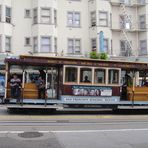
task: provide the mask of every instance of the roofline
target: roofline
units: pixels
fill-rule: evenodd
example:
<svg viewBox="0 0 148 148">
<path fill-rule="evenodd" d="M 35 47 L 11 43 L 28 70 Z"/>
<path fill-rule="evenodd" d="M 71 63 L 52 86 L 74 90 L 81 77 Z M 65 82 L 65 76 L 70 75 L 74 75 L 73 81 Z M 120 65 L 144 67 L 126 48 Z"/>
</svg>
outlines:
<svg viewBox="0 0 148 148">
<path fill-rule="evenodd" d="M 98 61 L 103 62 L 108 62 L 123 63 L 130 63 L 133 64 L 131 63 L 135 64 L 133 63 L 137 64 L 135 63 L 142 64 L 148 64 L 148 62 L 143 62 L 133 61 L 135 62 L 131 61 L 126 61 L 112 60 L 108 60 L 98 59 L 84 58 L 70 57 L 56 56 L 47 56 L 49 57 L 45 56 L 40 56 L 32 55 L 34 56 L 28 55 L 20 55 L 21 60 L 23 58 L 39 58 L 44 59 L 42 58 L 51 59 L 49 58 L 58 59 L 65 59 L 69 60 L 67 59 L 72 60 L 78 60 L 87 61 L 85 60 L 90 61 L 92 61 L 96 62 L 94 61 L 98 62 L 96 61 L 100 62 Z"/>
</svg>

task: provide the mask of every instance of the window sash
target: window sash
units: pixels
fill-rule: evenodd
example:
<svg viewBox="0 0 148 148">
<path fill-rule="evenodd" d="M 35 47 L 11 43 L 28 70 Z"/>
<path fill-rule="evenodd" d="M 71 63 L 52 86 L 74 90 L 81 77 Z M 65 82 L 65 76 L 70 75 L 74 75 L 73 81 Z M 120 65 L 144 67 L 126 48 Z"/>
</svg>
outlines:
<svg viewBox="0 0 148 148">
<path fill-rule="evenodd" d="M 39 38 L 35 37 L 33 39 L 33 48 L 34 52 L 38 52 L 38 39 Z"/>
<path fill-rule="evenodd" d="M 38 9 L 36 7 L 33 11 L 33 23 L 36 24 L 38 23 Z"/>
<path fill-rule="evenodd" d="M 111 84 L 119 84 L 119 70 L 109 69 L 108 72 L 109 80 L 108 78 L 108 83 Z"/>
<path fill-rule="evenodd" d="M 51 52 L 51 38 L 49 37 L 42 37 L 41 40 L 41 52 Z"/>
<path fill-rule="evenodd" d="M 43 23 L 47 23 L 45 24 L 50 23 L 51 23 L 51 10 L 46 8 L 42 8 L 41 11 L 41 22 Z"/>
<path fill-rule="evenodd" d="M 5 40 L 5 50 L 7 51 L 11 51 L 11 37 L 6 37 Z"/>
<path fill-rule="evenodd" d="M 94 76 L 94 80 L 96 81 L 93 81 L 97 84 L 105 84 L 106 82 L 106 70 L 104 69 L 95 69 Z"/>
<path fill-rule="evenodd" d="M 2 20 L 2 6 L 0 4 L 0 23 Z"/>
<path fill-rule="evenodd" d="M 5 20 L 6 19 L 5 21 L 8 23 L 11 23 L 11 8 L 7 7 L 6 8 L 5 10 L 6 12 Z"/>
<path fill-rule="evenodd" d="M 81 40 L 79 39 L 68 39 L 68 53 L 73 54 L 77 54 L 75 53 L 80 54 L 81 52 Z"/>
<path fill-rule="evenodd" d="M 108 26 L 108 12 L 105 12 L 99 11 L 99 22 L 100 26 Z"/>
<path fill-rule="evenodd" d="M 72 27 L 77 26 L 75 27 L 79 26 L 80 26 L 80 13 L 78 12 L 68 12 L 68 17 L 67 15 L 68 22 L 68 26 L 74 26 Z"/>
<path fill-rule="evenodd" d="M 78 69 L 74 67 L 66 67 L 65 70 L 65 82 L 68 83 L 76 83 L 77 81 L 77 77 Z"/>
</svg>

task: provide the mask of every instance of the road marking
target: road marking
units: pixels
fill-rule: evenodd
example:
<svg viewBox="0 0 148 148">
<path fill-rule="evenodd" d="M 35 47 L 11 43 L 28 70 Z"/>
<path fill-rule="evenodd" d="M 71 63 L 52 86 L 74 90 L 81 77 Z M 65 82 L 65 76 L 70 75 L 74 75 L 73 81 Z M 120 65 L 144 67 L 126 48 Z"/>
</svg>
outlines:
<svg viewBox="0 0 148 148">
<path fill-rule="evenodd" d="M 90 116 L 86 115 L 67 115 L 67 116 L 65 115 L 61 116 L 63 115 L 59 116 L 49 116 L 51 115 L 43 116 L 35 116 L 37 115 L 33 116 L 35 115 L 29 115 L 31 116 L 27 115 L 28 116 L 24 115 L 25 116 L 21 115 L 23 116 L 18 115 L 17 117 L 17 115 L 11 116 L 7 115 L 9 116 L 5 115 L 0 115 L 0 120 L 3 119 L 10 119 L 8 120 L 14 119 L 12 120 L 17 119 L 24 119 L 24 117 L 26 121 L 26 118 L 33 119 L 39 119 L 37 118 L 44 119 L 48 119 L 46 118 L 51 119 L 101 119 L 105 118 L 103 119 L 113 118 L 113 116 L 105 115 L 106 116 L 102 115 L 103 116 L 99 115 L 88 115 Z"/>
<path fill-rule="evenodd" d="M 24 131 L 0 131 L 0 134 L 15 134 L 24 133 Z"/>
<path fill-rule="evenodd" d="M 52 131 L 50 132 L 59 133 L 94 133 L 99 132 L 97 133 L 102 132 L 121 132 L 134 131 L 148 131 L 147 127 L 146 129 L 115 129 L 101 130 L 77 130 L 73 131 L 75 130 L 69 131 Z"/>
<path fill-rule="evenodd" d="M 142 129 L 115 129 L 101 130 L 78 130 L 64 131 L 34 131 L 32 132 L 47 133 L 52 133 L 50 132 L 57 133 L 95 133 L 110 132 L 121 132 L 136 131 L 148 131 L 148 128 L 144 128 Z M 0 134 L 16 134 L 23 133 L 26 131 L 0 131 Z"/>
</svg>

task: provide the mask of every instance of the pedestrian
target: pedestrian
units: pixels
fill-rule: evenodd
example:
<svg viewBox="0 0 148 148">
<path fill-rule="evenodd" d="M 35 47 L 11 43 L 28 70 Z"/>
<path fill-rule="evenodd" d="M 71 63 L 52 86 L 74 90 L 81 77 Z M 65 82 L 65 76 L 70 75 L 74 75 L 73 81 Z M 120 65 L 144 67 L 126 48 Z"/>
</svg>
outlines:
<svg viewBox="0 0 148 148">
<path fill-rule="evenodd" d="M 16 76 L 18 75 L 14 74 L 12 79 L 10 81 L 11 95 L 11 97 L 17 99 L 17 102 L 20 102 L 21 86 L 21 80 Z"/>
<path fill-rule="evenodd" d="M 36 83 L 36 84 L 38 88 L 38 98 L 41 99 L 45 99 L 45 82 L 41 76 L 40 75 Z"/>
</svg>

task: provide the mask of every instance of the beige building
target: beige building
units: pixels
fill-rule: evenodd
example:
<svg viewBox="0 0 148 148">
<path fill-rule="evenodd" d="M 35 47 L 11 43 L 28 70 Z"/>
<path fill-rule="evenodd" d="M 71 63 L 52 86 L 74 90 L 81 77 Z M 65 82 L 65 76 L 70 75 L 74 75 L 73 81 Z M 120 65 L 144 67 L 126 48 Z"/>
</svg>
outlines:
<svg viewBox="0 0 148 148">
<path fill-rule="evenodd" d="M 147 32 L 148 8 L 147 0 L 0 0 L 0 49 L 1 55 L 6 54 L 12 55 L 29 54 L 47 56 L 57 56 L 88 57 L 90 51 L 95 50 L 98 52 L 107 52 L 112 58 L 139 57 L 143 57 L 147 56 L 148 30 Z"/>
</svg>

